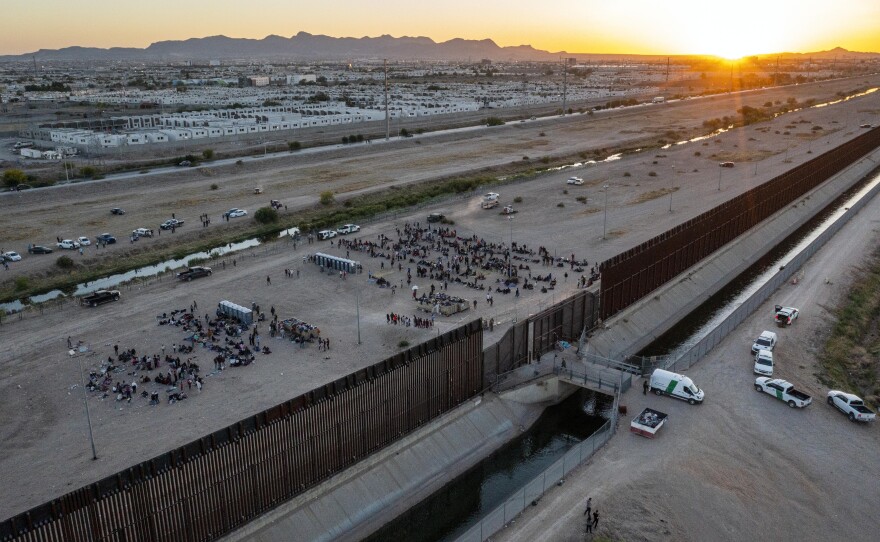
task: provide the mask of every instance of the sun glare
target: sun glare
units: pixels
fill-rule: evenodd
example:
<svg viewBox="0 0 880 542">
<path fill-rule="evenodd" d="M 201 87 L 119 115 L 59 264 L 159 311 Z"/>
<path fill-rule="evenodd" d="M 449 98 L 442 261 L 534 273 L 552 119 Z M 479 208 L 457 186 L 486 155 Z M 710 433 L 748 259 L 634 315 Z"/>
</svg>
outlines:
<svg viewBox="0 0 880 542">
<path fill-rule="evenodd" d="M 678 44 L 681 50 L 697 54 L 715 55 L 726 59 L 735 60 L 750 55 L 783 51 L 791 46 L 784 25 L 774 24 L 778 19 L 774 16 L 783 14 L 767 13 L 776 10 L 771 6 L 765 6 L 766 2 L 756 2 L 752 0 L 740 0 L 735 9 L 725 3 L 714 4 L 690 11 L 677 25 Z M 741 16 L 736 13 L 752 14 L 762 12 L 764 17 Z"/>
</svg>

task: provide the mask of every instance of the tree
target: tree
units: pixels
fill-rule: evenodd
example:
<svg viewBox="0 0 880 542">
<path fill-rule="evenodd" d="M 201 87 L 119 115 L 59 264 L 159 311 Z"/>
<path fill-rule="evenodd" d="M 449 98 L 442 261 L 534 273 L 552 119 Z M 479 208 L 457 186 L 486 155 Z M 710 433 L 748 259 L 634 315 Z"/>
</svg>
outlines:
<svg viewBox="0 0 880 542">
<path fill-rule="evenodd" d="M 301 143 L 298 141 L 292 141 L 288 142 L 288 147 L 290 151 L 293 151 L 301 149 Z"/>
<path fill-rule="evenodd" d="M 17 169 L 10 169 L 3 172 L 3 181 L 5 185 L 11 188 L 15 188 L 17 186 L 26 182 L 27 178 L 26 174 L 22 171 Z"/>
<path fill-rule="evenodd" d="M 202 155 L 204 159 L 209 160 L 213 158 L 214 152 L 212 149 L 207 149 L 203 150 Z"/>
<path fill-rule="evenodd" d="M 279 218 L 278 214 L 276 210 L 268 207 L 260 207 L 255 213 L 254 217 L 257 222 L 261 224 L 269 224 L 277 222 Z"/>
<path fill-rule="evenodd" d="M 85 166 L 80 168 L 80 175 L 83 177 L 93 177 L 96 173 L 97 175 L 97 170 L 95 167 L 89 166 Z"/>
<path fill-rule="evenodd" d="M 325 191 L 320 193 L 320 203 L 326 206 L 332 204 L 334 201 L 334 196 L 332 191 Z"/>
</svg>

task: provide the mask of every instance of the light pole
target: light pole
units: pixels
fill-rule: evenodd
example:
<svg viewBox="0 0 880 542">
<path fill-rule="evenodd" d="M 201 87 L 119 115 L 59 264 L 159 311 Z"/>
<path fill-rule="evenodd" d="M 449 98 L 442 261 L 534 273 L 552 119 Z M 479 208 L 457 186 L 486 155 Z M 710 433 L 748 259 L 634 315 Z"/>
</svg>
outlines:
<svg viewBox="0 0 880 542">
<path fill-rule="evenodd" d="M 606 183 L 602 186 L 605 193 L 604 202 L 604 208 L 603 229 L 603 240 L 606 239 L 607 217 L 607 213 L 608 191 L 610 185 Z"/>
<path fill-rule="evenodd" d="M 508 278 L 511 278 L 512 274 L 512 262 L 513 254 L 512 231 L 512 224 L 513 216 L 508 214 L 509 231 L 510 239 L 510 249 L 508 259 L 509 259 L 508 268 Z"/>
<path fill-rule="evenodd" d="M 721 191 L 721 184 L 722 178 L 723 168 L 719 167 L 719 172 L 718 187 L 718 191 Z"/>
<path fill-rule="evenodd" d="M 81 358 L 77 355 L 81 376 L 81 384 L 83 388 L 83 396 L 87 420 L 90 441 L 92 453 L 92 460 L 97 460 L 97 456 L 96 451 L 90 419 L 90 416 L 87 399 L 87 395 Z"/>
<path fill-rule="evenodd" d="M 672 196 L 674 189 L 675 171 L 675 167 L 673 164 L 672 168 L 672 172 L 673 172 L 671 179 L 669 197 L 669 209 L 668 209 L 671 214 L 672 210 Z"/>
<path fill-rule="evenodd" d="M 356 309 L 357 325 L 357 329 L 358 345 L 362 344 L 361 343 L 360 323 L 359 308 L 359 295 L 356 295 Z"/>
</svg>

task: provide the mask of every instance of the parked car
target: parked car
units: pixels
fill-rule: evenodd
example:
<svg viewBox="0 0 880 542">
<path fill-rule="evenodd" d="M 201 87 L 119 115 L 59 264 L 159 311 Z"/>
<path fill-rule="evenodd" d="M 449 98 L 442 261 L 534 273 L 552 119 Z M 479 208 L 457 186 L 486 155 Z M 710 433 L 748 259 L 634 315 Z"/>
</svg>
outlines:
<svg viewBox="0 0 880 542">
<path fill-rule="evenodd" d="M 346 224 L 336 229 L 338 233 L 343 235 L 345 234 L 354 233 L 360 230 L 359 226 L 355 224 Z"/>
<path fill-rule="evenodd" d="M 486 193 L 483 197 L 484 200 L 497 200 L 500 196 L 500 194 L 492 192 Z"/>
<path fill-rule="evenodd" d="M 191 161 L 187 160 L 184 160 L 178 163 L 179 168 L 180 167 L 188 167 L 192 165 Z"/>
<path fill-rule="evenodd" d="M 234 208 L 227 211 L 223 216 L 226 218 L 234 218 L 248 215 L 247 212 L 248 211 L 236 208 Z"/>
<path fill-rule="evenodd" d="M 572 185 L 577 185 L 579 186 L 584 184 L 584 182 L 582 178 L 574 176 L 572 176 L 567 180 L 567 184 Z"/>
<path fill-rule="evenodd" d="M 799 317 L 799 310 L 792 307 L 786 307 L 776 306 L 776 311 L 775 320 L 778 327 L 782 327 L 790 325 Z"/>
<path fill-rule="evenodd" d="M 123 209 L 119 208 L 112 208 L 110 212 L 114 215 L 124 215 L 125 213 L 125 211 Z"/>
<path fill-rule="evenodd" d="M 649 384 L 651 390 L 656 394 L 661 396 L 665 394 L 686 401 L 692 405 L 703 402 L 705 394 L 695 385 L 691 379 L 685 376 L 661 369 L 656 369 L 651 376 Z"/>
<path fill-rule="evenodd" d="M 104 244 L 116 244 L 116 238 L 109 233 L 102 233 L 96 237 L 96 242 Z"/>
<path fill-rule="evenodd" d="M 428 215 L 427 220 L 429 223 L 438 222 L 442 221 L 445 217 L 446 216 L 441 213 L 432 213 Z"/>
<path fill-rule="evenodd" d="M 181 280 L 186 281 L 190 281 L 196 278 L 199 278 L 209 276 L 212 274 L 212 269 L 208 267 L 197 266 L 191 267 L 181 272 L 177 273 L 177 277 Z"/>
<path fill-rule="evenodd" d="M 861 123 L 860 128 L 864 128 L 868 129 L 872 128 L 872 125 L 870 124 L 862 124 Z"/>
<path fill-rule="evenodd" d="M 154 234 L 154 230 L 146 228 L 138 228 L 132 231 L 132 236 L 145 237 L 152 237 Z"/>
<path fill-rule="evenodd" d="M 76 249 L 80 248 L 80 244 L 76 241 L 74 241 L 69 239 L 65 239 L 57 243 L 58 248 L 67 249 Z"/>
<path fill-rule="evenodd" d="M 792 408 L 803 408 L 810 404 L 812 400 L 810 396 L 795 389 L 793 385 L 785 380 L 777 379 L 771 379 L 767 377 L 758 377 L 755 382 L 755 390 L 769 394 L 786 403 Z"/>
<path fill-rule="evenodd" d="M 92 244 L 92 242 L 88 240 L 90 239 L 84 235 L 82 236 L 78 237 L 77 236 L 76 241 L 80 246 L 85 247 L 86 247 Z"/>
<path fill-rule="evenodd" d="M 773 350 L 777 342 L 777 335 L 773 332 L 764 330 L 761 334 L 754 342 L 752 348 L 752 352 L 756 354 L 759 351 L 763 349 L 771 351 Z"/>
<path fill-rule="evenodd" d="M 498 206 L 499 204 L 498 200 L 496 199 L 486 200 L 484 199 L 481 203 L 481 208 L 484 209 L 491 209 Z"/>
<path fill-rule="evenodd" d="M 184 224 L 184 220 L 173 219 L 169 219 L 159 225 L 161 229 L 168 230 L 174 228 L 179 228 Z"/>
<path fill-rule="evenodd" d="M 87 295 L 82 298 L 82 304 L 85 306 L 95 307 L 102 304 L 119 300 L 121 296 L 120 292 L 115 290 L 99 290 L 91 294 Z"/>
<path fill-rule="evenodd" d="M 28 252 L 32 254 L 49 254 L 53 252 L 53 249 L 40 245 L 28 245 Z"/>
<path fill-rule="evenodd" d="M 323 231 L 319 231 L 317 235 L 320 240 L 325 240 L 330 239 L 336 236 L 337 234 L 335 231 L 331 230 L 321 230 Z"/>
<path fill-rule="evenodd" d="M 827 395 L 827 402 L 848 416 L 849 420 L 855 422 L 855 421 L 870 422 L 875 421 L 876 416 L 875 413 L 866 407 L 862 399 L 856 395 L 836 390 L 830 390 Z"/>
<path fill-rule="evenodd" d="M 721 162 L 719 165 L 724 168 L 733 168 L 735 165 L 735 163 L 730 161 L 724 161 L 726 162 Z"/>
<path fill-rule="evenodd" d="M 760 349 L 755 356 L 754 373 L 765 376 L 772 376 L 774 363 L 772 350 Z"/>
<path fill-rule="evenodd" d="M 11 251 L 6 252 L 2 253 L 2 259 L 5 261 L 14 262 L 19 261 L 23 258 L 17 252 Z"/>
<path fill-rule="evenodd" d="M 514 209 L 511 205 L 508 205 L 503 208 L 502 213 L 504 215 L 510 215 L 515 214 L 516 211 Z"/>
</svg>

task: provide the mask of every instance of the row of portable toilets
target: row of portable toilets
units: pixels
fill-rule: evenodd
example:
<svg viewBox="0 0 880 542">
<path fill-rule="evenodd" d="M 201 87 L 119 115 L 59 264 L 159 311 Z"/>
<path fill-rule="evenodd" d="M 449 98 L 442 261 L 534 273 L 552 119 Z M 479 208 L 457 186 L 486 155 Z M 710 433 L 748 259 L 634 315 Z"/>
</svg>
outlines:
<svg viewBox="0 0 880 542">
<path fill-rule="evenodd" d="M 313 260 L 315 264 L 327 269 L 331 269 L 339 271 L 344 271 L 348 273 L 360 273 L 362 268 L 360 262 L 344 258 L 329 255 L 322 253 L 314 253 Z"/>
</svg>

